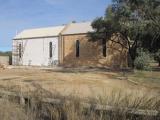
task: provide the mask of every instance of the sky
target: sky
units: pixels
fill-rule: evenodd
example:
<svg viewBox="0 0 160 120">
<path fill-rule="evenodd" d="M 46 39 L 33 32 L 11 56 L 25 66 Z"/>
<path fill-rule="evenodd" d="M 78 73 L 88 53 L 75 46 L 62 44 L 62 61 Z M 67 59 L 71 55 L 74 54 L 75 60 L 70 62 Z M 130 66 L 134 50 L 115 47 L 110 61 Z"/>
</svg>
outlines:
<svg viewBox="0 0 160 120">
<path fill-rule="evenodd" d="M 12 40 L 15 35 L 25 29 L 36 28 L 54 26 L 70 23 L 72 21 L 82 22 L 83 21 L 91 21 L 95 19 L 97 17 L 103 16 L 106 8 L 111 2 L 111 0 L 0 0 L 0 51 L 10 51 L 12 48 Z"/>
</svg>

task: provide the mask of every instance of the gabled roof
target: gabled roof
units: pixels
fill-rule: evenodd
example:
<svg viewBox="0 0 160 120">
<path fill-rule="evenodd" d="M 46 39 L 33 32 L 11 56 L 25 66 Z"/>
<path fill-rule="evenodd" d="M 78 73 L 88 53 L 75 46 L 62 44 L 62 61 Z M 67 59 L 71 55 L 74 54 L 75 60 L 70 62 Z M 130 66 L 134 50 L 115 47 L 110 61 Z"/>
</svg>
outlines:
<svg viewBox="0 0 160 120">
<path fill-rule="evenodd" d="M 69 24 L 61 34 L 63 35 L 76 34 L 81 34 L 90 32 L 94 31 L 91 25 L 91 22 L 83 22 L 81 23 L 73 23 Z"/>
<path fill-rule="evenodd" d="M 25 30 L 18 34 L 14 39 L 22 39 L 33 38 L 48 37 L 59 36 L 59 35 L 61 32 L 65 27 L 66 26 L 57 26 L 55 27 L 49 27 L 45 28 L 31 29 Z"/>
</svg>

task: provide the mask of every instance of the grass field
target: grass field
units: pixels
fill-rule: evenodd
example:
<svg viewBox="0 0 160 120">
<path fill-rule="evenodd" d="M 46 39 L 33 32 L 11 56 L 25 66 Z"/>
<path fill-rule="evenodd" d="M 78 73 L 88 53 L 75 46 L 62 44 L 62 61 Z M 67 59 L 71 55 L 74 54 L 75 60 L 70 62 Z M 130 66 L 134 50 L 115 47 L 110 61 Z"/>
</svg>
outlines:
<svg viewBox="0 0 160 120">
<path fill-rule="evenodd" d="M 157 88 L 156 87 L 160 89 L 160 71 L 135 71 L 135 73 L 133 74 L 128 74 L 129 78 L 135 81 L 136 81 L 140 84 L 147 85 L 151 87 L 152 88 L 153 87 Z"/>
<path fill-rule="evenodd" d="M 19 93 L 23 92 L 32 93 L 31 97 L 34 101 L 31 106 L 27 103 L 25 107 L 14 103 L 12 100 L 8 101 L 5 96 L 0 99 L 0 118 L 3 120 L 68 120 L 136 120 L 159 120 L 159 116 L 140 116 L 128 114 L 125 108 L 130 108 L 135 110 L 139 109 L 146 110 L 153 110 L 160 111 L 160 76 L 159 72 L 136 71 L 130 72 L 115 72 L 106 70 L 80 69 L 82 70 L 76 69 L 45 70 L 35 69 L 7 69 L 0 71 L 0 86 L 1 90 L 14 91 Z M 87 110 L 82 107 L 80 103 L 83 101 L 92 104 L 96 104 L 107 105 L 112 106 L 117 108 L 113 112 L 95 111 L 94 107 Z M 62 99 L 61 105 L 53 105 L 40 102 L 44 98 Z M 68 97 L 71 102 L 68 102 Z"/>
<path fill-rule="evenodd" d="M 33 91 L 37 85 L 39 85 L 43 88 L 49 91 L 54 92 L 58 92 L 62 94 L 63 95 L 68 95 L 72 94 L 77 95 L 83 97 L 93 97 L 99 95 L 101 95 L 105 92 L 103 91 L 108 92 L 116 89 L 120 90 L 131 91 L 140 91 L 147 92 L 149 91 L 154 93 L 160 93 L 160 72 L 151 72 L 137 71 L 128 73 L 116 72 L 107 71 L 101 70 L 91 70 L 85 71 L 81 70 L 49 70 L 29 69 L 5 69 L 7 70 L 2 70 L 0 73 L 0 84 L 1 88 L 8 89 L 14 91 L 20 91 L 24 92 Z"/>
</svg>

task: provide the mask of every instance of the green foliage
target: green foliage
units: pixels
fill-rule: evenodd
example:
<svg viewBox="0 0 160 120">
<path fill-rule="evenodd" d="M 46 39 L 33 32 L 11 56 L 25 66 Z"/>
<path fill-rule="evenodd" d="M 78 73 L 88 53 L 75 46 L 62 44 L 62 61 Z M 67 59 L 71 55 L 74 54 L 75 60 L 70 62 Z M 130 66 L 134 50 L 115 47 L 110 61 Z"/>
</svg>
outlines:
<svg viewBox="0 0 160 120">
<path fill-rule="evenodd" d="M 3 52 L 0 51 L 0 55 L 3 56 L 11 56 L 12 54 L 12 52 L 11 51 Z"/>
<path fill-rule="evenodd" d="M 150 66 L 151 56 L 149 53 L 150 52 L 145 51 L 142 49 L 138 49 L 137 52 L 137 56 L 134 62 L 135 68 L 139 70 L 150 70 Z"/>
<path fill-rule="evenodd" d="M 90 41 L 96 42 L 96 41 L 105 39 L 110 40 L 110 37 L 114 34 L 119 33 L 122 38 L 127 41 L 128 44 L 129 54 L 132 60 L 132 66 L 134 66 L 133 64 L 135 60 L 137 48 L 144 48 L 154 53 L 158 49 L 160 48 L 160 2 L 157 0 L 113 0 L 112 5 L 111 5 L 106 9 L 105 16 L 103 17 L 98 18 L 93 21 L 92 26 L 93 27 L 95 31 L 89 34 Z"/>
<path fill-rule="evenodd" d="M 154 58 L 159 64 L 160 67 L 160 49 L 155 53 Z"/>
</svg>

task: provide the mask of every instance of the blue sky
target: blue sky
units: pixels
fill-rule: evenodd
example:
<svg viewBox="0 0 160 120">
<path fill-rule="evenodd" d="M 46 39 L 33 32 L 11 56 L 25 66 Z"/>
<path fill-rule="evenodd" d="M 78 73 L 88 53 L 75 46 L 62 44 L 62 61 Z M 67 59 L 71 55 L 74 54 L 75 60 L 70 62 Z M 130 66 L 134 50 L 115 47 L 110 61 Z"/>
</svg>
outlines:
<svg viewBox="0 0 160 120">
<path fill-rule="evenodd" d="M 74 20 L 78 22 L 83 21 L 91 21 L 95 18 L 99 16 L 103 16 L 106 8 L 111 2 L 111 0 L 0 0 L 0 50 L 4 51 L 11 50 L 12 46 L 12 38 L 15 36 L 16 32 L 19 32 L 24 29 L 41 27 L 45 27 L 59 25 L 65 24 Z"/>
</svg>

